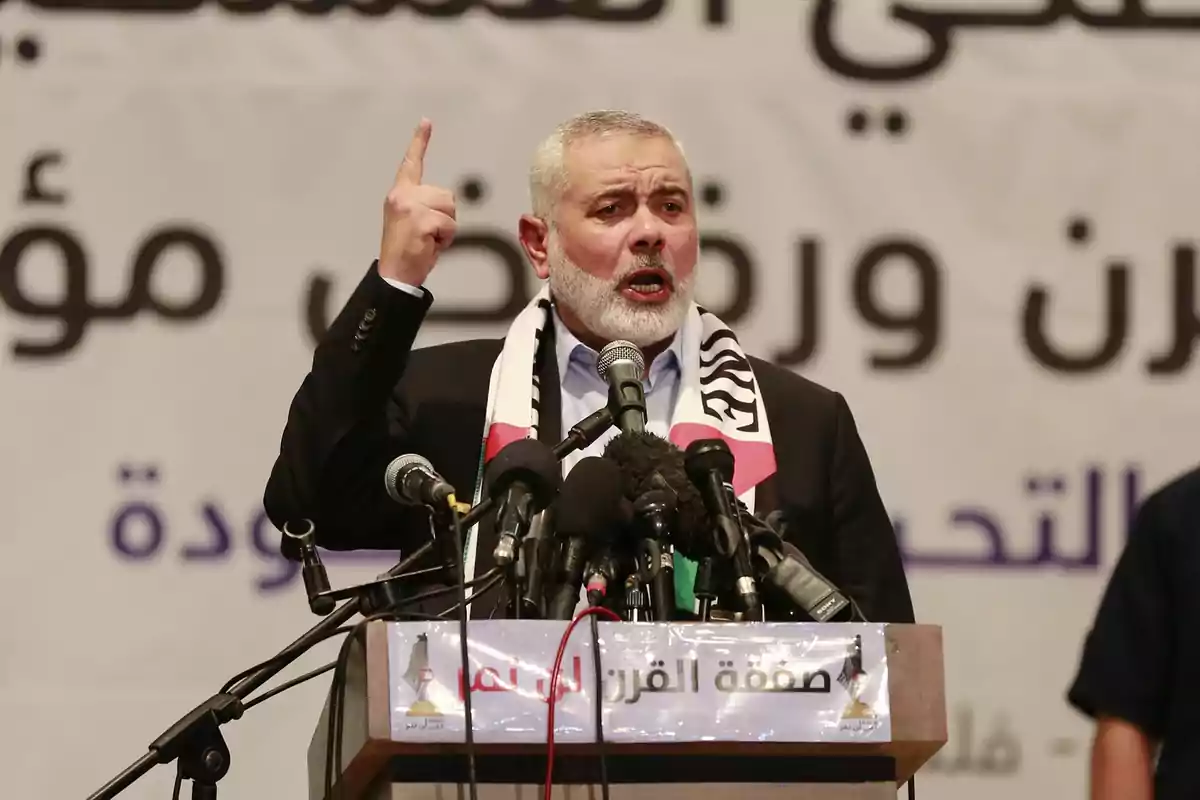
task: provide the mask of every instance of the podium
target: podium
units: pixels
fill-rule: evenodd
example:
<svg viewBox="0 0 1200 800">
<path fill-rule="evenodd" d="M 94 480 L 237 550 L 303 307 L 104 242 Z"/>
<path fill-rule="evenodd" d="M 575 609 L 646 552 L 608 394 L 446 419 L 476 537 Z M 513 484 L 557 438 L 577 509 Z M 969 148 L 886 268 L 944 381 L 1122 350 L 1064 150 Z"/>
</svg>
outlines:
<svg viewBox="0 0 1200 800">
<path fill-rule="evenodd" d="M 553 797 L 599 800 L 601 748 L 612 799 L 694 800 L 698 795 L 760 799 L 889 800 L 947 741 L 942 632 L 933 625 L 832 623 L 600 623 L 603 741 L 595 739 L 596 672 L 589 622 L 585 620 L 575 627 L 561 667 L 555 712 Z M 457 621 L 441 623 L 373 622 L 351 646 L 342 709 L 342 755 L 335 759 L 333 799 L 350 800 L 449 800 L 468 797 Z M 548 674 L 567 622 L 498 620 L 470 622 L 468 638 L 477 788 L 480 800 L 540 800 L 547 767 Z M 308 750 L 309 799 L 324 798 L 330 705 L 328 698 Z"/>
</svg>

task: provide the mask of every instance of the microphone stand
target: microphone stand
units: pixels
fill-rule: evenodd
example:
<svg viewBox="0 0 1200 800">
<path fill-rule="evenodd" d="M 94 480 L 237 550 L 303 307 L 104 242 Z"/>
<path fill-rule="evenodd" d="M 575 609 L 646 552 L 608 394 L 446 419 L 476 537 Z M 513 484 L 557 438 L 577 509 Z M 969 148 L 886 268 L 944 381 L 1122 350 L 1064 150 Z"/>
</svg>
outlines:
<svg viewBox="0 0 1200 800">
<path fill-rule="evenodd" d="M 699 602 L 698 619 L 703 622 L 712 622 L 712 607 L 718 596 L 715 578 L 715 560 L 710 556 L 702 558 L 698 563 L 694 579 L 693 594 Z"/>
<path fill-rule="evenodd" d="M 251 692 L 260 687 L 333 632 L 361 612 L 369 614 L 368 607 L 381 596 L 386 603 L 401 579 L 412 579 L 405 571 L 434 549 L 437 539 L 431 539 L 391 568 L 384 577 L 362 586 L 319 593 L 318 597 L 335 599 L 349 597 L 347 601 L 279 652 L 277 656 L 233 685 L 228 691 L 214 694 L 181 718 L 150 744 L 149 751 L 90 796 L 87 800 L 111 800 L 157 765 L 179 760 L 182 777 L 193 782 L 192 800 L 216 800 L 217 782 L 227 774 L 230 766 L 230 751 L 220 731 L 220 725 L 240 718 L 244 711 L 243 702 Z M 575 450 L 586 447 L 613 424 L 612 412 L 606 407 L 579 422 L 552 451 L 559 460 Z M 460 523 L 463 530 L 468 530 L 493 508 L 494 500 L 487 496 L 463 516 Z M 414 574 L 426 574 L 426 569 Z"/>
<path fill-rule="evenodd" d="M 543 599 L 545 588 L 545 575 L 549 570 L 546 563 L 550 549 L 547 538 L 551 535 L 552 521 L 552 510 L 549 506 L 534 516 L 529 530 L 518 551 L 518 566 L 519 596 L 515 601 L 517 608 L 514 612 L 514 618 L 543 619 L 545 607 Z"/>
</svg>

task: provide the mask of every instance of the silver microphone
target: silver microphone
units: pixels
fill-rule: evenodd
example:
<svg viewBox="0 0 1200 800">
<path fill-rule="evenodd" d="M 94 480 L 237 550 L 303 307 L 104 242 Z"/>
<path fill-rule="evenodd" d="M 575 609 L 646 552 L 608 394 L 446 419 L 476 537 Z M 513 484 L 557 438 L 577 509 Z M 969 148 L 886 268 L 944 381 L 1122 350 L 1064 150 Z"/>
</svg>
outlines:
<svg viewBox="0 0 1200 800">
<path fill-rule="evenodd" d="M 623 340 L 609 342 L 600 352 L 597 363 L 597 374 L 609 384 L 609 405 L 618 428 L 625 433 L 644 433 L 647 413 L 642 379 L 645 369 L 645 360 L 642 351 L 633 343 Z"/>
<path fill-rule="evenodd" d="M 436 471 L 428 460 L 417 454 L 407 454 L 396 458 L 387 465 L 384 478 L 386 491 L 393 500 L 399 503 L 412 503 L 436 506 L 443 505 L 449 496 L 455 494 L 455 490 Z"/>
</svg>

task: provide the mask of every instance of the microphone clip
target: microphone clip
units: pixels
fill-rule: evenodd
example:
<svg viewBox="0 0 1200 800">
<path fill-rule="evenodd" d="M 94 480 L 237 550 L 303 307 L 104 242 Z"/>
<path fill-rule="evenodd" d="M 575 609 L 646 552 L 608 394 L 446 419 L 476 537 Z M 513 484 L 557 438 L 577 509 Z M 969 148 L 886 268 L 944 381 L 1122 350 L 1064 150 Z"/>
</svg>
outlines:
<svg viewBox="0 0 1200 800">
<path fill-rule="evenodd" d="M 310 610 L 318 616 L 326 616 L 334 610 L 336 603 L 335 598 L 330 597 L 330 584 L 327 573 L 315 543 L 315 526 L 310 519 L 302 519 L 303 529 L 298 531 L 292 531 L 290 522 L 285 522 L 282 533 L 296 543 L 300 556 L 302 577 Z"/>
<path fill-rule="evenodd" d="M 357 597 L 365 614 L 371 614 L 400 606 L 409 601 L 406 585 L 417 579 L 433 577 L 437 574 L 444 574 L 452 566 L 440 566 L 392 575 L 387 574 L 374 581 L 346 588 L 332 589 L 318 549 L 315 544 L 315 526 L 311 520 L 302 519 L 303 529 L 293 530 L 290 521 L 283 526 L 283 534 L 296 543 L 300 553 L 302 577 L 310 611 L 319 616 L 326 616 L 334 610 L 338 601 Z"/>
</svg>

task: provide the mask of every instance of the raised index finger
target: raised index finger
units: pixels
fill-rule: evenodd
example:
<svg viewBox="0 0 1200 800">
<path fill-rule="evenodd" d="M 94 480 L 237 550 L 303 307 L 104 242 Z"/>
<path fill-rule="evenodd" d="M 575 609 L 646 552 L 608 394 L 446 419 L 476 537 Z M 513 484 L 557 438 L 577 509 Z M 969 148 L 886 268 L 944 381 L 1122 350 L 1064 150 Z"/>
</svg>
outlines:
<svg viewBox="0 0 1200 800">
<path fill-rule="evenodd" d="M 397 181 L 417 184 L 421 182 L 423 174 L 423 163 L 431 133 L 432 124 L 427 118 L 422 118 L 414 134 L 404 158 L 398 170 Z"/>
</svg>

